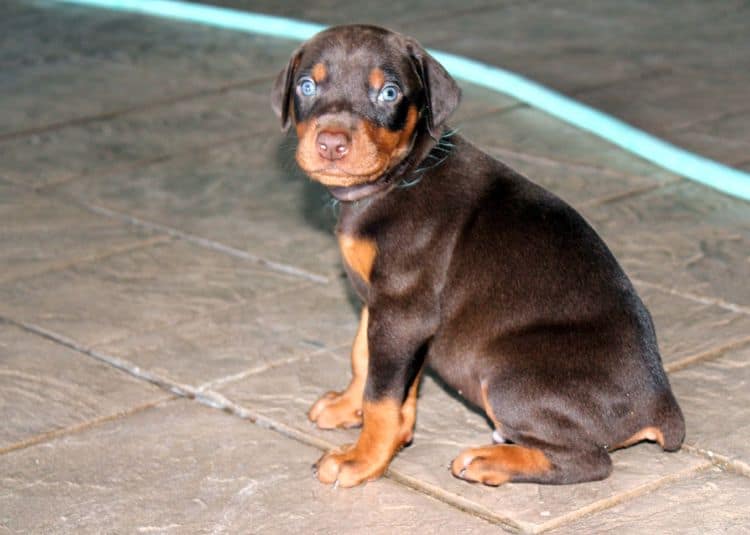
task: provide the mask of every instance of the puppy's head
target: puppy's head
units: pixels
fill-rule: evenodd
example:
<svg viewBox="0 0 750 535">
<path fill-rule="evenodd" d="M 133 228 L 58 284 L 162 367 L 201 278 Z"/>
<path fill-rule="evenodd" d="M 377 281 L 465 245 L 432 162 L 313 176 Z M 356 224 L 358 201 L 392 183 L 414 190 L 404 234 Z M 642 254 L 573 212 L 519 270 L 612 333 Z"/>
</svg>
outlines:
<svg viewBox="0 0 750 535">
<path fill-rule="evenodd" d="M 284 129 L 294 124 L 299 140 L 296 155 L 297 162 L 309 176 L 327 186 L 333 195 L 341 200 L 356 200 L 388 187 L 387 176 L 410 152 L 419 133 L 426 130 L 433 138 L 439 137 L 443 123 L 458 105 L 461 91 L 442 66 L 413 39 L 374 26 L 352 25 L 330 28 L 318 34 L 298 48 L 277 78 L 272 93 L 272 105 Z"/>
</svg>

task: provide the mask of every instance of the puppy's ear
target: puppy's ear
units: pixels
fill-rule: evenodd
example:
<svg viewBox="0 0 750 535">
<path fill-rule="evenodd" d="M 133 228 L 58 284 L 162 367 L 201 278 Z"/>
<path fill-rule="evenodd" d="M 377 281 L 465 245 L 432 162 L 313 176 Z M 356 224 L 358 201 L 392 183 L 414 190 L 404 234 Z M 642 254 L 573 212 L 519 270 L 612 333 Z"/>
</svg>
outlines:
<svg viewBox="0 0 750 535">
<path fill-rule="evenodd" d="M 280 119 L 282 130 L 286 131 L 290 125 L 289 111 L 294 88 L 294 83 L 295 73 L 300 61 L 303 50 L 300 46 L 293 53 L 286 67 L 278 74 L 271 92 L 271 104 L 274 111 Z"/>
<path fill-rule="evenodd" d="M 457 107 L 461 97 L 461 91 L 455 81 L 448 73 L 443 66 L 428 53 L 416 41 L 408 40 L 407 45 L 413 66 L 424 90 L 427 124 L 430 135 L 434 138 L 438 138 L 441 133 L 440 128 Z"/>
</svg>

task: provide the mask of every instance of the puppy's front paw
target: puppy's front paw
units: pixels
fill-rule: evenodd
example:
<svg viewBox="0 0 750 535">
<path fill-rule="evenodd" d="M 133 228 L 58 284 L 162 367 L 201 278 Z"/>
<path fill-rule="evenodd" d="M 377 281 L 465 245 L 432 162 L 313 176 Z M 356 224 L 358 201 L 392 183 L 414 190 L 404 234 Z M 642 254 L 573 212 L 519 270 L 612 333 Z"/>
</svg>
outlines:
<svg viewBox="0 0 750 535">
<path fill-rule="evenodd" d="M 320 429 L 349 428 L 358 427 L 362 425 L 362 411 L 361 398 L 358 402 L 354 400 L 354 396 L 346 391 L 342 393 L 334 392 L 329 392 L 322 396 L 311 408 L 308 413 L 309 420 L 315 423 Z"/>
<path fill-rule="evenodd" d="M 387 469 L 389 460 L 382 461 L 366 454 L 357 449 L 353 444 L 331 451 L 322 456 L 315 465 L 317 477 L 322 483 L 333 484 L 346 488 L 355 486 L 367 481 L 371 481 L 381 476 Z"/>
</svg>

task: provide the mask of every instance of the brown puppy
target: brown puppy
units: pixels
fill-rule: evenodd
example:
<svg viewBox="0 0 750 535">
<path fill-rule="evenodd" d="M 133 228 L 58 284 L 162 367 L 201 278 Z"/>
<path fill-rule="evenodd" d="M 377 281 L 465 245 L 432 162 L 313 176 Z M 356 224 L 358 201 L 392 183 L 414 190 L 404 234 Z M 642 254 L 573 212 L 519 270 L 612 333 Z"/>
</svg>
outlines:
<svg viewBox="0 0 750 535">
<path fill-rule="evenodd" d="M 607 246 L 580 216 L 564 202 L 445 129 L 444 123 L 459 103 L 460 91 L 448 73 L 413 39 L 373 26 L 343 26 L 325 30 L 298 48 L 276 81 L 271 100 L 284 128 L 294 123 L 299 140 L 296 158 L 302 169 L 342 202 L 337 234 L 347 272 L 364 305 L 352 352 L 353 379 L 344 393 L 327 392 L 311 409 L 308 417 L 322 428 L 364 426 L 356 444 L 324 454 L 317 464 L 319 480 L 347 487 L 380 477 L 399 448 L 411 440 L 415 421 L 418 381 L 425 363 L 471 402 L 484 410 L 496 427 L 496 444 L 465 450 L 451 464 L 456 477 L 496 485 L 511 481 L 563 484 L 606 478 L 611 470 L 610 451 L 643 440 L 657 441 L 664 450 L 678 450 L 684 437 L 684 421 L 662 366 L 651 317 Z"/>
</svg>

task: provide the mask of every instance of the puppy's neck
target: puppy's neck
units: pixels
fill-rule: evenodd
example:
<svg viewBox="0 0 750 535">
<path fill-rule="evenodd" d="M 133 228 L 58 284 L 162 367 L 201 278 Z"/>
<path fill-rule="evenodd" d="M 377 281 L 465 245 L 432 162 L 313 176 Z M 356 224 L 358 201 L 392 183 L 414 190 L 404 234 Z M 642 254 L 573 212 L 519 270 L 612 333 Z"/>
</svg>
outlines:
<svg viewBox="0 0 750 535">
<path fill-rule="evenodd" d="M 429 136 L 425 136 L 427 139 L 420 155 L 414 160 L 418 162 L 408 173 L 404 173 L 403 177 L 398 183 L 398 187 L 403 188 L 411 187 L 420 182 L 424 174 L 430 170 L 439 167 L 448 157 L 454 147 L 453 142 L 451 138 L 455 135 L 457 131 L 446 127 L 442 132 L 441 136 L 436 140 Z"/>
</svg>

